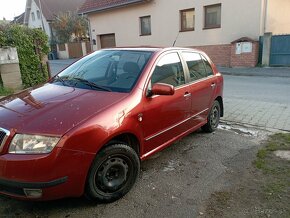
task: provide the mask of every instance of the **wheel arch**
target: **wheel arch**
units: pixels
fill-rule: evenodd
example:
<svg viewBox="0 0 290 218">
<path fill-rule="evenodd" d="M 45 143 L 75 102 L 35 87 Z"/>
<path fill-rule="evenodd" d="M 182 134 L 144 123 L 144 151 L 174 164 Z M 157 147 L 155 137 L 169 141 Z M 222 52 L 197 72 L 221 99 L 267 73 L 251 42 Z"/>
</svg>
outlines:
<svg viewBox="0 0 290 218">
<path fill-rule="evenodd" d="M 214 100 L 217 100 L 219 102 L 221 111 L 220 113 L 220 117 L 223 117 L 224 115 L 224 109 L 223 100 L 221 96 L 219 96 Z"/>
<path fill-rule="evenodd" d="M 133 149 L 140 158 L 140 146 L 141 148 L 140 142 L 137 136 L 132 133 L 127 132 L 125 133 L 121 133 L 117 135 L 116 135 L 110 139 L 108 141 L 102 148 L 109 146 L 113 144 L 119 143 L 123 143 L 127 145 Z"/>
</svg>

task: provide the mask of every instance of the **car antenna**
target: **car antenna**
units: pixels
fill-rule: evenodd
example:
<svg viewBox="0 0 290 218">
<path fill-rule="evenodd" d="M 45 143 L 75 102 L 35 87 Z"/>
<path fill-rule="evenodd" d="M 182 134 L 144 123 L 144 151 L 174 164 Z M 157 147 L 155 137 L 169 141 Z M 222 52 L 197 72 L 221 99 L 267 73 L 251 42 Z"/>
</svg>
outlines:
<svg viewBox="0 0 290 218">
<path fill-rule="evenodd" d="M 179 36 L 180 31 L 179 33 L 178 31 L 178 33 L 172 47 L 175 47 L 176 42 Z"/>
</svg>

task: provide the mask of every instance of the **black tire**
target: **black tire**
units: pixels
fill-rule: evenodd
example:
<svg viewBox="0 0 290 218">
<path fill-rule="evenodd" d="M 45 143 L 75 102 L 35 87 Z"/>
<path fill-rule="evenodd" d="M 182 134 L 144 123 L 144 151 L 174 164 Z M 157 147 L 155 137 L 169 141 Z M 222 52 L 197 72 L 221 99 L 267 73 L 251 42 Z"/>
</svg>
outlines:
<svg viewBox="0 0 290 218">
<path fill-rule="evenodd" d="M 216 100 L 215 100 L 211 109 L 208 115 L 207 122 L 204 126 L 201 127 L 204 132 L 211 133 L 215 131 L 219 123 L 220 119 L 221 112 L 220 103 Z"/>
<path fill-rule="evenodd" d="M 114 144 L 106 147 L 99 152 L 96 156 L 93 162 L 87 177 L 87 180 L 85 193 L 86 197 L 92 200 L 103 203 L 109 203 L 117 200 L 124 196 L 133 186 L 135 182 L 138 177 L 140 170 L 140 160 L 138 156 L 134 150 L 130 147 L 124 144 Z"/>
</svg>

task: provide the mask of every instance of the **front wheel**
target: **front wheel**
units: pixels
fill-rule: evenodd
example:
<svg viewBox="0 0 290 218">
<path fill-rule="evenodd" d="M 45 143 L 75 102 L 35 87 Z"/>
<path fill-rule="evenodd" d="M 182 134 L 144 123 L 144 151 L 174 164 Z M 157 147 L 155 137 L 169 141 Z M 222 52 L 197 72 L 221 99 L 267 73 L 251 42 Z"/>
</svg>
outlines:
<svg viewBox="0 0 290 218">
<path fill-rule="evenodd" d="M 139 174 L 140 168 L 140 160 L 138 156 L 134 150 L 130 147 L 124 144 L 113 144 L 101 150 L 97 155 L 92 165 L 87 178 L 86 191 L 85 193 L 88 198 L 100 202 L 108 203 L 117 200 L 125 195 L 131 189 L 135 182 Z"/>
<path fill-rule="evenodd" d="M 204 126 L 201 127 L 203 131 L 210 133 L 215 131 L 219 123 L 220 119 L 221 110 L 220 107 L 220 103 L 216 100 L 215 100 L 211 109 L 208 115 L 207 122 Z"/>
</svg>

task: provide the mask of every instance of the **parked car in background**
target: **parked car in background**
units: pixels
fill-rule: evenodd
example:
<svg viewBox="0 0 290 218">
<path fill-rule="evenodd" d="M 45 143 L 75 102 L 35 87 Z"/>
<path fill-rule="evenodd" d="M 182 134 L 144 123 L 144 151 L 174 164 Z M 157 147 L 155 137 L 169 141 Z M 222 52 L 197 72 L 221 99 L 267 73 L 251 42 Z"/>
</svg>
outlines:
<svg viewBox="0 0 290 218">
<path fill-rule="evenodd" d="M 182 48 L 117 48 L 97 51 L 79 60 L 54 77 L 47 83 L 37 88 L 24 91 L 14 96 L 9 97 L 2 101 L 0 111 L 0 193 L 19 199 L 48 200 L 69 197 L 78 197 L 84 194 L 91 199 L 103 202 L 112 202 L 122 197 L 131 189 L 139 174 L 140 162 L 171 144 L 175 141 L 200 128 L 207 132 L 212 132 L 217 128 L 220 118 L 223 114 L 223 78 L 206 54 L 197 50 Z"/>
</svg>

